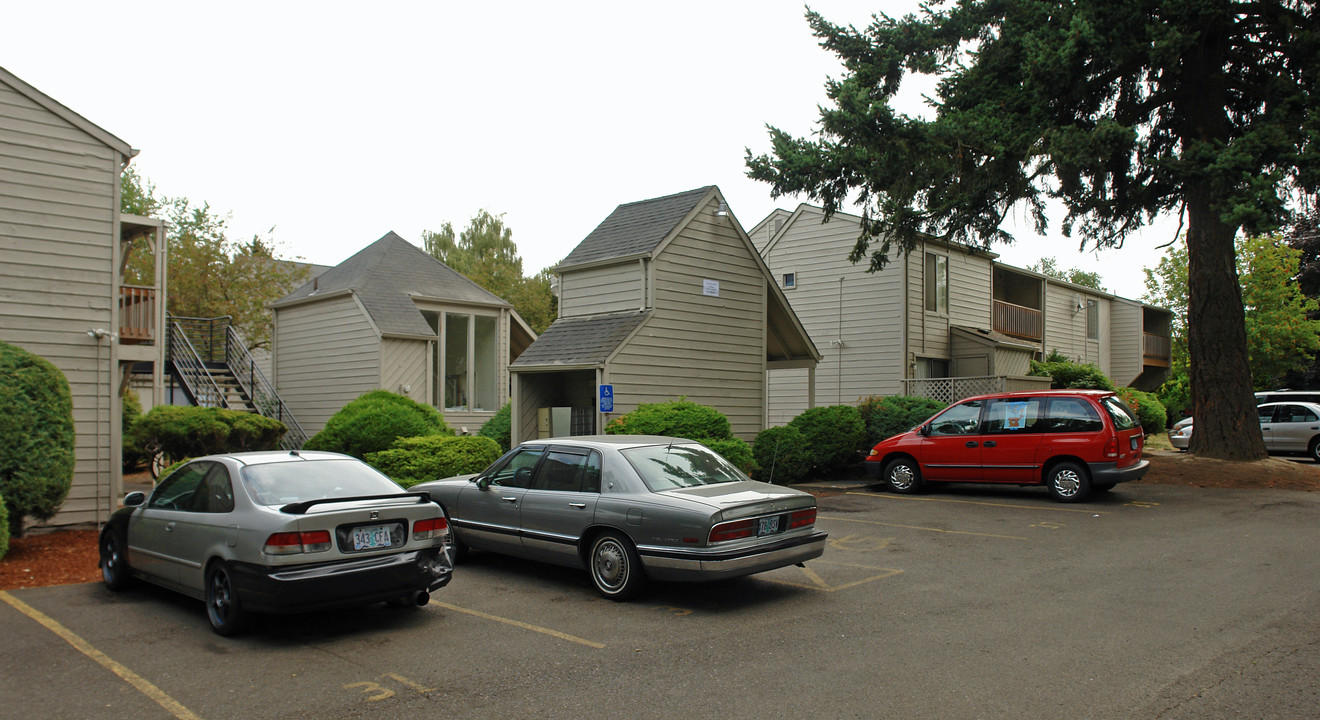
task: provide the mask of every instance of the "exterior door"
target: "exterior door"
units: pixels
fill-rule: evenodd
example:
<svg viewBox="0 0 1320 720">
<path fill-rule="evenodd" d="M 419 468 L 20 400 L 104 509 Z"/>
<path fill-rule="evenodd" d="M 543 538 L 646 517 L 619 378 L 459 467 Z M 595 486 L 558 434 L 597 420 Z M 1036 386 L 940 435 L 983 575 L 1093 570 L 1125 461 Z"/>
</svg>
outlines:
<svg viewBox="0 0 1320 720">
<path fill-rule="evenodd" d="M 975 400 L 957 404 L 947 409 L 928 423 L 928 434 L 923 437 L 920 454 L 922 475 L 926 479 L 940 481 L 979 481 L 981 477 L 981 412 L 985 401 Z"/>
<path fill-rule="evenodd" d="M 505 462 L 481 478 L 481 485 L 485 485 L 484 489 L 476 482 L 460 491 L 455 521 L 463 541 L 473 548 L 500 551 L 521 555 L 523 547 L 521 539 L 520 513 L 523 496 L 532 483 L 535 469 L 543 454 L 542 448 L 530 448 L 511 454 Z"/>
<path fill-rule="evenodd" d="M 981 441 L 982 480 L 988 482 L 1022 483 L 1040 481 L 1038 450 L 1042 440 L 1045 399 L 1039 397 L 994 399 L 987 401 L 984 415 L 985 419 Z"/>
<path fill-rule="evenodd" d="M 578 542 L 586 528 L 592 524 L 599 494 L 601 461 L 599 454 L 575 448 L 552 448 L 540 464 L 532 487 L 524 494 L 521 513 L 524 549 L 529 556 L 562 564 L 581 565 Z"/>
<path fill-rule="evenodd" d="M 1267 451 L 1274 451 L 1275 449 L 1273 434 L 1273 421 L 1276 410 L 1283 411 L 1283 406 L 1277 405 L 1264 405 L 1258 407 L 1259 420 L 1264 444 Z"/>
</svg>

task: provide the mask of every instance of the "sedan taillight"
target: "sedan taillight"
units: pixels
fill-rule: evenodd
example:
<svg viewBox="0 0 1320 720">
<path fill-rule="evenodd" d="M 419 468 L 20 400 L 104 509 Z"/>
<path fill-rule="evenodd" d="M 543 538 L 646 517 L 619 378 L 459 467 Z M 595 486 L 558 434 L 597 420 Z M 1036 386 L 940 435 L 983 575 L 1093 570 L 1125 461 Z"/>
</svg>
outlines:
<svg viewBox="0 0 1320 720">
<path fill-rule="evenodd" d="M 270 555 L 285 555 L 321 552 L 329 550 L 331 546 L 331 536 L 328 530 L 317 530 L 313 531 L 276 533 L 269 536 L 263 548 L 263 552 Z"/>
<path fill-rule="evenodd" d="M 795 511 L 790 516 L 788 529 L 792 529 L 814 525 L 817 513 L 816 507 L 810 509 Z"/>
<path fill-rule="evenodd" d="M 756 520 L 749 519 L 722 523 L 714 526 L 709 535 L 709 542 L 713 543 L 751 537 L 756 533 Z"/>
<path fill-rule="evenodd" d="M 419 540 L 445 537 L 447 533 L 448 529 L 448 520 L 444 517 L 433 518 L 416 521 L 413 526 L 413 538 Z"/>
</svg>

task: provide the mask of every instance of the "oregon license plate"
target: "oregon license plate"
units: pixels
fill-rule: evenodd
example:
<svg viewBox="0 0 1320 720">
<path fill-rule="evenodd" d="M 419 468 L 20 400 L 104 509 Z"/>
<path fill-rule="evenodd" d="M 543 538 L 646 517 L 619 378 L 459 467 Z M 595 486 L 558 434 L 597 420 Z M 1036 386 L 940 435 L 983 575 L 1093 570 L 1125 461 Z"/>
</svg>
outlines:
<svg viewBox="0 0 1320 720">
<path fill-rule="evenodd" d="M 777 533 L 779 529 L 780 516 L 775 516 L 759 518 L 758 535 L 760 536 Z"/>
<path fill-rule="evenodd" d="M 352 542 L 354 550 L 365 550 L 386 547 L 390 547 L 392 543 L 391 530 L 391 525 L 355 527 L 352 532 Z"/>
</svg>

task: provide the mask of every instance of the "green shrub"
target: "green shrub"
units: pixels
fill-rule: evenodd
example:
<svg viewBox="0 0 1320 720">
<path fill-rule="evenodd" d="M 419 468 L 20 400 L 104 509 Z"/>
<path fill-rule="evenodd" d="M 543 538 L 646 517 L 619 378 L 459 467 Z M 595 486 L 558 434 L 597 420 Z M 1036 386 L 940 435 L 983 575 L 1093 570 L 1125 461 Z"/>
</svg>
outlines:
<svg viewBox="0 0 1320 720">
<path fill-rule="evenodd" d="M 862 417 L 866 431 L 865 448 L 873 447 L 881 441 L 912 429 L 944 408 L 945 404 L 939 401 L 928 398 L 914 396 L 868 396 L 859 403 L 858 410 Z"/>
<path fill-rule="evenodd" d="M 490 419 L 484 424 L 477 434 L 483 437 L 487 437 L 496 441 L 503 451 L 508 451 L 511 446 L 511 405 L 507 403 Z"/>
<path fill-rule="evenodd" d="M 75 440 L 72 401 L 68 383 L 63 373 L 47 360 L 14 346 L 0 342 L 0 493 L 8 507 L 8 522 L 12 537 L 21 537 L 25 515 L 44 520 L 53 517 L 63 502 L 72 484 L 75 456 Z"/>
<path fill-rule="evenodd" d="M 4 502 L 3 496 L 0 496 L 0 560 L 7 554 L 10 534 L 9 532 L 8 513 L 7 508 Z"/>
<path fill-rule="evenodd" d="M 755 467 L 755 463 L 752 448 L 747 442 L 738 438 L 701 438 L 698 442 L 721 456 L 747 475 L 751 475 Z"/>
<path fill-rule="evenodd" d="M 492 438 L 477 436 L 429 435 L 397 439 L 389 449 L 368 453 L 365 461 L 404 487 L 410 487 L 418 483 L 481 471 L 503 455 L 499 446 Z"/>
<path fill-rule="evenodd" d="M 141 447 L 158 447 L 167 459 L 197 457 L 218 453 L 275 449 L 287 428 L 281 421 L 255 414 L 219 408 L 165 405 L 156 407 L 141 417 L 134 426 L 135 441 Z"/>
<path fill-rule="evenodd" d="M 1135 411 L 1142 426 L 1144 434 L 1150 435 L 1163 432 L 1166 426 L 1167 411 L 1164 406 L 1155 395 L 1129 387 L 1117 390 L 1118 395 L 1129 407 Z"/>
<path fill-rule="evenodd" d="M 401 395 L 383 390 L 377 390 L 366 393 L 347 404 L 330 418 L 323 429 L 304 444 L 305 449 L 339 452 L 363 459 L 369 453 L 382 451 L 390 448 L 396 439 L 434 435 L 453 436 L 440 413 L 433 408 Z"/>
<path fill-rule="evenodd" d="M 1052 389 L 1097 389 L 1113 391 L 1115 386 L 1111 379 L 1093 364 L 1080 364 L 1072 362 L 1056 350 L 1051 352 L 1044 362 L 1031 361 L 1029 375 L 1051 377 L 1053 381 L 1051 385 Z"/>
<path fill-rule="evenodd" d="M 756 479 L 783 485 L 792 484 L 804 478 L 810 473 L 813 463 L 813 455 L 801 431 L 791 425 L 766 428 L 757 435 L 752 449 L 756 467 Z"/>
<path fill-rule="evenodd" d="M 811 451 L 813 471 L 824 472 L 838 469 L 849 463 L 865 447 L 865 430 L 860 413 L 857 408 L 847 405 L 835 405 L 808 409 L 788 423 L 802 434 L 806 447 Z"/>
<path fill-rule="evenodd" d="M 138 437 L 134 432 L 134 427 L 142 415 L 141 403 L 137 394 L 130 390 L 121 396 L 121 461 L 124 473 L 131 473 L 148 460 L 147 454 L 142 447 Z"/>
<path fill-rule="evenodd" d="M 700 405 L 682 398 L 672 401 L 639 405 L 634 411 L 614 419 L 605 428 L 605 434 L 628 434 L 669 436 L 695 440 L 732 438 L 731 427 L 727 418 L 713 407 Z"/>
</svg>

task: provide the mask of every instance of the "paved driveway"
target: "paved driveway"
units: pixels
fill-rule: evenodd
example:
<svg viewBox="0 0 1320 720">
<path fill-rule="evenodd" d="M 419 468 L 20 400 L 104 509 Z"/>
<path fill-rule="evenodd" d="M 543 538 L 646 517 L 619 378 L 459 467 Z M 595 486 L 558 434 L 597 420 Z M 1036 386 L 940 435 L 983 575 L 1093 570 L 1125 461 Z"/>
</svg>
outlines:
<svg viewBox="0 0 1320 720">
<path fill-rule="evenodd" d="M 146 587 L 116 596 L 94 584 L 18 591 L 0 596 L 0 718 L 514 718 L 706 718 L 1094 718 L 1315 717 L 1320 662 L 1320 493 L 1222 491 L 1143 484 L 1122 487 L 1095 504 L 1053 504 L 1040 489 L 966 488 L 910 497 L 853 488 L 822 498 L 819 524 L 832 535 L 826 556 L 806 565 L 719 584 L 659 586 L 636 602 L 618 604 L 598 598 L 585 574 L 483 554 L 472 558 L 428 607 L 402 611 L 380 607 L 270 619 L 237 640 L 212 635 L 199 603 Z"/>
</svg>

